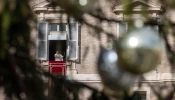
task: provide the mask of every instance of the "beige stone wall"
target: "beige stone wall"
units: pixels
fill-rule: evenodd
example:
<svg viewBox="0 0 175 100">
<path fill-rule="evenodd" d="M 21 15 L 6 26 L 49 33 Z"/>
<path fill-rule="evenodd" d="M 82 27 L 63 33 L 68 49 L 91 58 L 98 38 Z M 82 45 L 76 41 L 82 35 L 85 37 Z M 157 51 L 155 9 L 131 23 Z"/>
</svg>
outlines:
<svg viewBox="0 0 175 100">
<path fill-rule="evenodd" d="M 158 68 L 160 74 L 161 73 L 167 73 L 172 72 L 169 62 L 167 56 L 166 49 L 165 47 L 163 54 L 162 55 L 162 59 L 160 64 Z M 167 36 L 168 39 L 168 43 L 169 42 L 172 49 L 175 49 L 175 42 L 173 34 L 173 31 L 175 30 L 171 29 L 167 31 L 169 32 L 165 34 L 168 34 L 168 38 Z M 175 10 L 167 9 L 166 13 L 163 15 L 167 17 L 167 19 L 173 22 L 175 22 Z"/>
<path fill-rule="evenodd" d="M 90 27 L 86 25 L 82 25 L 81 30 L 81 64 L 76 64 L 78 69 L 78 73 L 83 74 L 93 74 L 97 73 L 97 69 L 96 71 L 98 58 L 100 51 L 100 45 L 101 45 L 105 46 L 108 42 L 108 39 L 111 39 L 106 35 L 105 31 L 106 32 L 113 34 L 115 37 L 117 34 L 117 24 L 111 23 L 109 23 L 105 21 L 101 22 L 94 18 L 89 15 L 85 15 L 85 17 L 87 20 L 87 22 L 93 25 L 95 25 L 103 29 L 104 31 L 105 32 L 100 32 L 96 31 Z M 115 16 L 115 15 L 112 10 L 112 5 L 104 0 L 100 4 L 103 9 L 104 13 L 104 17 L 105 16 L 108 18 L 114 18 Z"/>
</svg>

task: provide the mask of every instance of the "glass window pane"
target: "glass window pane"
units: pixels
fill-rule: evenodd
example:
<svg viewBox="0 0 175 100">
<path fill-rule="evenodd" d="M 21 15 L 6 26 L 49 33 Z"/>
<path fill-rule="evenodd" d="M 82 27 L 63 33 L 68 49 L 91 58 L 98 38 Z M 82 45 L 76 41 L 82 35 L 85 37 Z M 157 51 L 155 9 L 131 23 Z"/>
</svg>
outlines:
<svg viewBox="0 0 175 100">
<path fill-rule="evenodd" d="M 70 41 L 69 44 L 69 48 L 70 46 L 69 51 L 69 55 L 70 59 L 76 59 L 77 51 L 77 44 L 76 46 L 77 42 L 76 44 L 77 41 Z"/>
<path fill-rule="evenodd" d="M 50 24 L 50 31 L 57 31 L 57 24 Z"/>
<path fill-rule="evenodd" d="M 46 56 L 46 52 L 47 54 L 46 50 L 46 46 L 47 46 L 45 41 L 39 41 L 38 44 L 38 52 L 37 53 L 39 54 L 37 54 L 39 58 L 45 58 Z"/>
<path fill-rule="evenodd" d="M 62 23 L 63 24 L 59 24 L 59 31 L 66 31 L 66 24 Z"/>
<path fill-rule="evenodd" d="M 78 36 L 77 38 L 78 32 L 77 27 L 77 23 L 72 23 L 70 24 L 71 30 L 71 39 L 73 40 L 77 40 Z"/>
<path fill-rule="evenodd" d="M 46 39 L 47 31 L 47 23 L 39 23 L 38 34 L 38 39 L 41 40 L 45 40 Z"/>
</svg>

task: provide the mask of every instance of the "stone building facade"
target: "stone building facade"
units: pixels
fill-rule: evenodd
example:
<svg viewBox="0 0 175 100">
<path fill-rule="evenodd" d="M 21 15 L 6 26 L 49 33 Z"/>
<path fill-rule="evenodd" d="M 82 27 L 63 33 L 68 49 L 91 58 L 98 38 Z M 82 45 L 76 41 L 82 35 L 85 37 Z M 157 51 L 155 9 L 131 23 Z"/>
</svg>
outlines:
<svg viewBox="0 0 175 100">
<path fill-rule="evenodd" d="M 100 89 L 104 88 L 101 84 L 101 80 L 99 76 L 98 75 L 97 68 L 97 61 L 99 53 L 99 50 L 100 44 L 104 45 L 108 43 L 108 39 L 106 35 L 102 32 L 99 40 L 95 34 L 89 34 L 94 31 L 92 30 L 85 25 L 82 25 L 78 24 L 78 56 L 78 60 L 74 61 L 68 63 L 67 70 L 67 75 L 74 79 L 92 86 L 93 87 Z M 149 86 L 148 87 L 147 83 L 151 83 L 154 86 L 159 86 L 167 84 L 170 82 L 174 81 L 174 79 L 171 73 L 170 65 L 169 64 L 166 55 L 166 53 L 164 52 L 161 63 L 159 64 L 158 68 L 157 68 L 150 72 L 145 74 L 146 81 L 142 81 L 143 85 L 142 88 L 138 89 L 137 84 L 138 83 L 136 80 L 134 87 L 133 85 L 133 90 L 139 91 L 143 91 L 142 92 L 145 97 L 145 100 L 156 100 L 156 99 L 153 92 Z M 67 15 L 62 15 L 62 19 L 60 21 L 61 15 L 59 14 L 54 12 L 53 8 L 48 4 L 51 4 L 47 1 L 43 0 L 31 0 L 30 4 L 39 21 L 45 21 L 49 23 L 67 23 Z M 150 16 L 154 18 L 161 19 L 161 13 L 160 13 L 163 9 L 159 2 L 156 1 L 158 0 L 150 0 L 150 2 L 145 3 L 144 1 L 140 0 L 134 0 L 133 2 L 135 6 L 134 9 L 137 13 L 132 15 L 135 18 L 141 18 L 140 14 L 139 16 L 140 6 L 146 6 L 149 8 Z M 115 6 L 106 0 L 101 0 L 100 6 L 102 7 L 105 13 L 104 17 L 105 15 L 108 18 L 120 19 L 121 21 L 125 21 L 126 17 L 122 12 L 123 10 L 123 6 L 120 1 L 115 4 Z M 100 26 L 103 29 L 108 32 L 111 32 L 115 37 L 119 36 L 119 31 L 120 29 L 119 24 L 113 23 L 102 22 Z M 96 25 L 99 21 L 95 19 L 88 15 L 85 15 L 85 17 L 91 25 Z M 175 21 L 174 17 L 175 15 L 173 10 L 169 10 L 169 11 L 165 13 L 172 21 Z M 37 37 L 36 38 L 37 31 L 35 28 L 32 31 L 31 37 L 36 41 Z M 42 64 L 45 69 L 48 69 L 48 64 L 47 60 L 43 60 Z M 169 36 L 169 41 L 173 46 L 174 44 L 173 37 Z M 35 49 L 34 48 L 32 52 L 31 50 L 31 55 L 35 55 L 36 53 Z M 71 19 L 71 22 L 76 23 L 75 19 Z M 58 7 L 56 10 L 59 11 L 61 8 Z M 86 96 L 90 95 L 85 93 L 84 95 Z"/>
</svg>

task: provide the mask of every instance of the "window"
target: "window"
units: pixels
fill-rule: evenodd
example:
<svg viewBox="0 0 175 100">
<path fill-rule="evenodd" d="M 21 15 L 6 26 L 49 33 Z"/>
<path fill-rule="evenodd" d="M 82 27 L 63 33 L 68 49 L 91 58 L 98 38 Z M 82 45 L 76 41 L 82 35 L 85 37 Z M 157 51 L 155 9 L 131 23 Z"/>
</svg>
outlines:
<svg viewBox="0 0 175 100">
<path fill-rule="evenodd" d="M 121 23 L 117 23 L 117 37 L 118 37 L 122 34 L 127 32 L 130 27 L 130 30 L 132 26 L 128 26 L 128 23 L 126 22 L 119 22 Z M 152 29 L 154 29 L 158 32 L 159 32 L 159 28 L 156 24 L 155 26 L 150 26 L 154 28 Z M 146 25 L 144 26 L 148 26 L 150 25 Z"/>
<path fill-rule="evenodd" d="M 141 96 L 141 100 L 147 100 L 146 95 L 146 91 L 137 91 L 140 95 Z"/>
<path fill-rule="evenodd" d="M 69 26 L 65 23 L 59 23 L 61 24 L 55 23 L 50 23 L 49 27 L 50 25 L 50 31 L 68 31 L 67 27 Z"/>
<path fill-rule="evenodd" d="M 78 45 L 79 35 L 79 26 L 77 22 L 71 23 L 69 25 L 66 23 L 49 23 L 44 21 L 40 21 L 39 23 L 38 21 L 38 27 L 37 32 L 38 30 L 37 37 L 37 41 L 36 46 L 37 44 L 36 51 L 36 58 L 42 60 L 54 59 L 50 56 L 48 56 L 52 53 L 55 53 L 50 51 L 52 51 L 49 47 L 57 49 L 55 46 L 60 43 L 61 43 L 62 49 L 62 53 L 66 54 L 66 58 L 63 59 L 73 60 L 77 60 L 79 55 L 79 49 Z M 71 27 L 69 29 L 68 25 L 69 26 Z M 71 35 L 70 33 L 71 31 Z M 67 34 L 64 34 L 65 33 Z"/>
<path fill-rule="evenodd" d="M 135 92 L 133 93 L 139 93 L 141 98 L 141 100 L 151 100 L 151 95 L 150 91 L 151 93 L 150 87 L 140 87 L 142 88 L 138 87 L 133 87 L 133 89 Z"/>
<path fill-rule="evenodd" d="M 131 98 L 134 98 L 138 100 L 147 100 L 147 92 L 145 91 L 134 91 L 134 93 L 133 93 Z"/>
</svg>

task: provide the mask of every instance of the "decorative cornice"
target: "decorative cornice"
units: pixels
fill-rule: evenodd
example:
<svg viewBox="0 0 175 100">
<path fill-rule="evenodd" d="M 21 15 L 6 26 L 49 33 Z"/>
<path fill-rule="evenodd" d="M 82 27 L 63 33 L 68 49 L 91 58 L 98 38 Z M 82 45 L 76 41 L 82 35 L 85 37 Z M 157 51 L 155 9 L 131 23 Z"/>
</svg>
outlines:
<svg viewBox="0 0 175 100">
<path fill-rule="evenodd" d="M 145 75 L 145 79 L 147 79 L 143 81 L 139 80 L 141 81 L 137 80 L 135 81 L 136 83 L 139 82 L 148 83 L 146 82 L 151 82 L 155 83 L 156 81 L 156 83 L 167 82 L 174 82 L 175 80 L 175 78 L 173 78 L 174 73 L 164 73 L 160 74 L 155 74 Z M 69 78 L 75 80 L 82 82 L 101 82 L 101 79 L 99 75 L 97 74 L 74 74 L 72 75 L 68 75 Z"/>
<path fill-rule="evenodd" d="M 52 2 L 45 1 L 43 1 L 33 6 L 33 8 L 38 7 L 45 7 L 51 3 Z"/>
<path fill-rule="evenodd" d="M 41 2 L 33 6 L 33 9 L 35 13 L 39 12 L 43 13 L 41 12 L 51 12 L 64 10 L 60 8 L 62 7 L 54 7 L 54 8 L 49 6 L 51 2 L 46 1 L 42 1 L 44 2 Z"/>
<path fill-rule="evenodd" d="M 117 6 L 113 7 L 113 12 L 117 14 L 119 14 L 123 13 L 125 6 L 132 5 L 130 4 L 134 5 L 133 12 L 141 12 L 142 10 L 142 8 L 138 8 L 138 6 L 142 6 L 147 7 L 148 12 L 150 13 L 154 12 L 159 13 L 163 11 L 162 6 L 158 5 L 157 6 L 155 5 L 150 4 L 146 2 L 139 0 L 134 0 L 134 1 L 128 4 L 124 5 L 121 4 Z"/>
<path fill-rule="evenodd" d="M 139 3 L 145 6 L 150 7 L 158 7 L 156 6 L 151 4 L 143 1 L 141 0 L 133 0 L 131 3 L 123 5 L 121 4 L 115 7 L 120 8 L 122 8 L 129 5 L 134 4 L 138 4 Z"/>
<path fill-rule="evenodd" d="M 159 7 L 155 7 L 153 8 L 154 7 L 146 9 L 149 11 L 154 11 L 161 12 L 163 10 Z M 116 13 L 121 13 L 125 10 L 122 8 L 115 8 L 113 11 Z M 135 8 L 134 7 L 133 12 L 141 12 L 142 10 L 143 9 Z"/>
<path fill-rule="evenodd" d="M 33 12 L 37 12 L 35 13 L 40 12 L 51 12 L 64 10 L 59 7 L 54 8 L 50 7 L 36 7 L 32 9 L 35 11 Z"/>
</svg>

